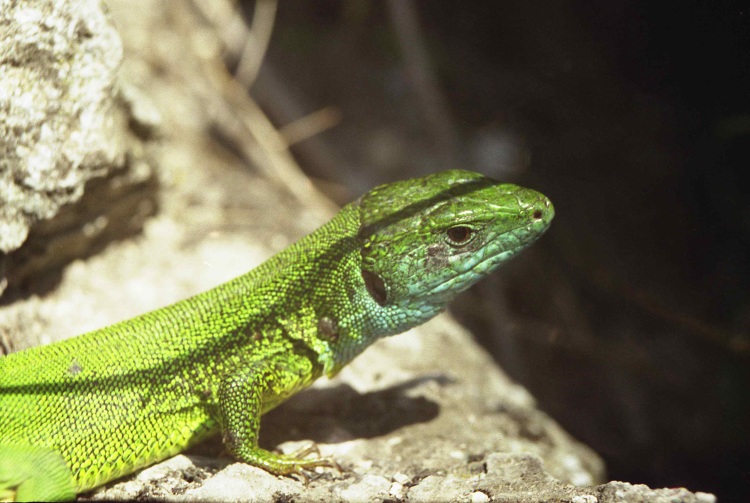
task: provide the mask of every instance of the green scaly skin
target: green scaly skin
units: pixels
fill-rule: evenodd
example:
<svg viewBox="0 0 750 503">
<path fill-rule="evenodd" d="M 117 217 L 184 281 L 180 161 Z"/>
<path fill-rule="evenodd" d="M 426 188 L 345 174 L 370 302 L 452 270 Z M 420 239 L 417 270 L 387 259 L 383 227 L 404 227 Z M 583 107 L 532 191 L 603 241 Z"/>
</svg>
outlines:
<svg viewBox="0 0 750 503">
<path fill-rule="evenodd" d="M 324 374 L 331 377 L 375 340 L 405 331 L 437 315 L 451 299 L 537 239 L 548 227 L 555 211 L 547 198 L 532 190 L 496 182 L 475 173 L 457 170 L 380 186 L 343 208 L 330 222 L 246 274 L 206 292 L 164 308 L 71 339 L 0 358 L 0 498 L 64 500 L 176 454 L 219 431 L 227 450 L 237 459 L 281 476 L 332 463 L 325 459 L 301 459 L 260 449 L 257 444 L 261 416 Z"/>
</svg>

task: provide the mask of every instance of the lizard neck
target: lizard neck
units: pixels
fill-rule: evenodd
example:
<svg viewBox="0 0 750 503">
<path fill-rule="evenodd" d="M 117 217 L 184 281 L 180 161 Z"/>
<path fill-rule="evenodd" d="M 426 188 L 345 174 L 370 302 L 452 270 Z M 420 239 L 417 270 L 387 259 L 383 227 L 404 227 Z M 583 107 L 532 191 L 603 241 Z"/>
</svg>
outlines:
<svg viewBox="0 0 750 503">
<path fill-rule="evenodd" d="M 305 343 L 315 351 L 326 375 L 332 376 L 377 339 L 401 333 L 430 319 L 442 310 L 443 305 L 422 304 L 411 309 L 395 305 L 381 305 L 368 282 L 367 274 L 362 267 L 361 243 L 358 239 L 361 221 L 359 202 L 355 201 L 343 208 L 331 221 L 284 252 L 291 253 L 294 258 L 299 276 L 295 282 L 306 286 L 306 295 L 299 297 L 311 299 L 309 306 L 298 306 L 297 313 L 308 318 L 311 330 L 301 333 Z"/>
</svg>

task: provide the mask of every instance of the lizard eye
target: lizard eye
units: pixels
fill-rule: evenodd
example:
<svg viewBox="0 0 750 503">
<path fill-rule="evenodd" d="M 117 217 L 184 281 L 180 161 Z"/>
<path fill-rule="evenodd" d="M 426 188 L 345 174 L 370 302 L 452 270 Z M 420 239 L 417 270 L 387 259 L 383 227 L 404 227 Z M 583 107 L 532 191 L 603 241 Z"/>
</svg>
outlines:
<svg viewBox="0 0 750 503">
<path fill-rule="evenodd" d="M 462 246 L 471 241 L 474 236 L 474 229 L 465 225 L 458 225 L 448 229 L 446 232 L 448 243 L 453 246 Z"/>
</svg>

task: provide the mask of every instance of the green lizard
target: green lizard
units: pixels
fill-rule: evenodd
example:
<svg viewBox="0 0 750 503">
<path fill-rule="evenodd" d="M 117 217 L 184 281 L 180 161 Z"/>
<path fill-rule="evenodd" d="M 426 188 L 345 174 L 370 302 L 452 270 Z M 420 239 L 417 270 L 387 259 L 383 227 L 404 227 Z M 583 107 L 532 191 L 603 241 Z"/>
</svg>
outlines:
<svg viewBox="0 0 750 503">
<path fill-rule="evenodd" d="M 261 416 L 324 374 L 330 377 L 378 338 L 400 333 L 435 316 L 454 297 L 535 240 L 548 228 L 555 211 L 548 199 L 535 191 L 497 182 L 472 172 L 455 170 L 377 187 L 343 208 L 331 221 L 248 273 L 211 290 L 155 311 L 68 340 L 0 357 L 0 498 L 23 500 L 64 500 L 176 454 L 219 431 L 230 455 L 275 474 L 291 474 L 332 463 L 324 458 L 304 458 L 270 452 L 257 446 Z"/>
</svg>

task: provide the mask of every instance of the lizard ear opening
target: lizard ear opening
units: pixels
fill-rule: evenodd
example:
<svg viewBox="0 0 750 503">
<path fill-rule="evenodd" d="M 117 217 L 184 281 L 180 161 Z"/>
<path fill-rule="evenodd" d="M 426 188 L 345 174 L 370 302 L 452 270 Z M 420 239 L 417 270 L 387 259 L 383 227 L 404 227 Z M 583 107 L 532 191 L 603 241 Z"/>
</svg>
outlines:
<svg viewBox="0 0 750 503">
<path fill-rule="evenodd" d="M 381 306 L 385 305 L 387 301 L 387 293 L 385 285 L 382 278 L 371 272 L 363 269 L 362 274 L 366 288 L 371 297 Z"/>
</svg>

